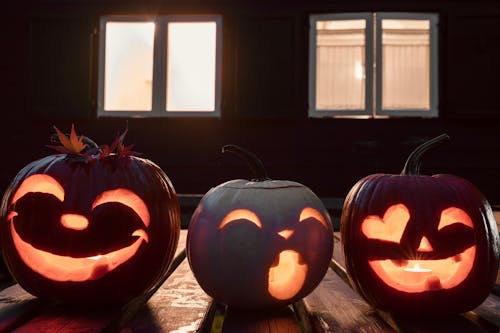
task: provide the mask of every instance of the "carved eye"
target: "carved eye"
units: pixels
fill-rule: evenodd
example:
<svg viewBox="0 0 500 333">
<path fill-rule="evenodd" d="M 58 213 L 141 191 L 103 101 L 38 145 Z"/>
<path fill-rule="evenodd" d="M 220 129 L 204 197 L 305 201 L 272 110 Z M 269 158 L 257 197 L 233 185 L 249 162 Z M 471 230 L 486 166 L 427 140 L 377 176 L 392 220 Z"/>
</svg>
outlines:
<svg viewBox="0 0 500 333">
<path fill-rule="evenodd" d="M 471 219 L 467 213 L 461 209 L 456 207 L 451 207 L 442 211 L 438 227 L 438 231 L 446 227 L 457 223 L 462 224 L 471 228 L 473 228 L 473 224 Z"/>
<path fill-rule="evenodd" d="M 101 194 L 97 196 L 92 205 L 92 210 L 98 206 L 107 203 L 113 202 L 120 203 L 129 207 L 138 215 L 143 222 L 146 227 L 148 227 L 150 222 L 150 216 L 149 211 L 146 205 L 142 199 L 137 195 L 133 192 L 127 189 L 119 188 L 102 192 Z"/>
<path fill-rule="evenodd" d="M 324 227 L 328 229 L 328 227 L 327 223 L 325 219 L 321 213 L 315 209 L 310 207 L 306 207 L 301 211 L 299 219 L 299 222 L 302 222 L 310 218 L 312 218 L 317 221 L 321 223 Z"/>
<path fill-rule="evenodd" d="M 25 179 L 19 187 L 13 197 L 11 203 L 13 204 L 28 193 L 36 193 L 34 192 L 51 194 L 52 195 L 62 202 L 64 199 L 65 195 L 63 187 L 52 177 L 48 175 L 42 174 L 35 174 Z"/>
<path fill-rule="evenodd" d="M 376 215 L 371 215 L 365 218 L 361 227 L 363 233 L 367 238 L 400 243 L 403 233 L 410 218 L 410 214 L 408 208 L 402 204 L 396 204 L 389 207 L 382 218 Z"/>
<path fill-rule="evenodd" d="M 236 209 L 227 214 L 219 225 L 218 228 L 219 230 L 223 228 L 228 224 L 235 221 L 243 219 L 255 224 L 257 227 L 262 228 L 262 224 L 258 216 L 253 212 L 247 209 Z"/>
</svg>

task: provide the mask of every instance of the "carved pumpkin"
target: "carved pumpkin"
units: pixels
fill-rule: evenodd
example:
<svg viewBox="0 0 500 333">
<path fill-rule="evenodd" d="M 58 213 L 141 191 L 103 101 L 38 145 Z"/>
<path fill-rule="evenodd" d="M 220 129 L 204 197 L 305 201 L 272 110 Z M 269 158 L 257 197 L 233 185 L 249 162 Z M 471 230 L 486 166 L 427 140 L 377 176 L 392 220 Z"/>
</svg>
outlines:
<svg viewBox="0 0 500 333">
<path fill-rule="evenodd" d="M 308 188 L 298 183 L 290 181 L 269 179 L 259 159 L 253 154 L 233 145 L 228 145 L 222 150 L 236 153 L 248 161 L 255 174 L 254 180 L 232 180 L 213 188 L 202 198 L 189 223 L 187 241 L 187 255 L 192 270 L 198 282 L 205 292 L 219 302 L 236 308 L 269 308 L 287 305 L 311 292 L 321 280 L 325 274 L 333 253 L 333 230 L 329 215 L 319 198 Z"/>
<path fill-rule="evenodd" d="M 478 306 L 488 295 L 495 282 L 499 260 L 498 230 L 489 204 L 476 187 L 466 180 L 456 176 L 442 174 L 431 176 L 419 175 L 422 154 L 449 138 L 445 134 L 420 145 L 409 157 L 401 175 L 377 174 L 368 176 L 358 182 L 350 191 L 345 201 L 341 219 L 341 235 L 347 270 L 354 288 L 372 305 L 388 312 L 410 315 L 427 315 L 465 312 Z"/>
<path fill-rule="evenodd" d="M 74 302 L 123 302 L 147 290 L 164 275 L 172 260 L 177 245 L 180 229 L 180 211 L 174 189 L 164 172 L 151 161 L 131 155 L 121 143 L 122 135 L 107 152 L 99 153 L 95 147 L 87 147 L 72 128 L 70 139 L 56 129 L 63 146 L 56 148 L 64 153 L 52 155 L 30 163 L 19 172 L 5 193 L 2 201 L 0 230 L 5 261 L 13 276 L 22 287 L 36 296 Z M 95 151 L 85 153 L 89 148 Z"/>
</svg>

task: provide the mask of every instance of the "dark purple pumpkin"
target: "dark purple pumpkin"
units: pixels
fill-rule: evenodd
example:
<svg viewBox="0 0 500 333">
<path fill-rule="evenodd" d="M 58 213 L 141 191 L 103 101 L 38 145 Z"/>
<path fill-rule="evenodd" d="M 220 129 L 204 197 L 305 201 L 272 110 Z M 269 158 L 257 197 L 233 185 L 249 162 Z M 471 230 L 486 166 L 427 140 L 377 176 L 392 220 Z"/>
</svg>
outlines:
<svg viewBox="0 0 500 333">
<path fill-rule="evenodd" d="M 494 285 L 499 263 L 499 239 L 497 227 L 490 206 L 485 198 L 476 187 L 466 180 L 457 176 L 441 174 L 431 176 L 419 175 L 422 154 L 449 138 L 445 134 L 420 145 L 409 157 L 401 175 L 377 174 L 368 176 L 360 180 L 350 191 L 344 204 L 341 220 L 341 235 L 347 270 L 353 286 L 370 304 L 387 312 L 409 315 L 438 315 L 459 313 L 471 310 L 483 302 Z"/>
<path fill-rule="evenodd" d="M 124 302 L 150 289 L 166 272 L 173 258 L 180 232 L 180 210 L 174 189 L 165 173 L 150 160 L 129 155 L 120 142 L 116 142 L 117 153 L 81 152 L 88 148 L 72 129 L 71 140 L 58 131 L 63 147 L 58 147 L 66 153 L 52 155 L 30 163 L 19 172 L 4 194 L 1 210 L 1 224 L 0 228 L 3 254 L 7 265 L 13 276 L 24 289 L 36 296 L 72 302 L 93 302 L 94 304 Z"/>
<path fill-rule="evenodd" d="M 193 215 L 189 224 L 187 240 L 187 256 L 192 270 L 198 282 L 205 292 L 219 302 L 236 308 L 269 308 L 285 306 L 305 296 L 317 286 L 327 271 L 333 252 L 333 231 L 329 215 L 319 198 L 306 186 L 293 181 L 269 179 L 259 159 L 254 155 L 236 146 L 229 145 L 224 147 L 223 151 L 235 152 L 246 160 L 254 171 L 255 179 L 251 180 L 238 179 L 229 181 L 213 188 L 205 194 Z"/>
</svg>

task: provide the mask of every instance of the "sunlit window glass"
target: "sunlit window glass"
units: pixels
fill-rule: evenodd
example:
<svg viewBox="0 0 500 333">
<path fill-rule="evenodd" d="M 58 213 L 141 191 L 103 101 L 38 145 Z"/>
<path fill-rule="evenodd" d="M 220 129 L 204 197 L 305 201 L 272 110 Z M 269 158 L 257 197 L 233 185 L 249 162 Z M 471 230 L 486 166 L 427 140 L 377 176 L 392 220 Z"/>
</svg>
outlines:
<svg viewBox="0 0 500 333">
<path fill-rule="evenodd" d="M 316 21 L 316 107 L 317 111 L 326 110 L 357 110 L 365 108 L 365 37 L 366 21 L 362 19 L 353 19 L 349 20 L 338 20 Z"/>
<path fill-rule="evenodd" d="M 213 111 L 215 107 L 216 41 L 216 22 L 169 22 L 168 26 L 167 93 L 166 101 L 167 111 Z"/>
<path fill-rule="evenodd" d="M 430 20 L 392 19 L 382 19 L 382 108 L 386 110 L 395 109 L 402 110 L 409 109 L 426 110 L 430 109 Z"/>
<path fill-rule="evenodd" d="M 152 107 L 153 50 L 155 25 L 151 22 L 108 22 L 106 25 L 105 66 L 104 83 L 104 109 L 108 111 L 127 111 L 131 110 L 140 111 L 150 111 Z"/>
</svg>

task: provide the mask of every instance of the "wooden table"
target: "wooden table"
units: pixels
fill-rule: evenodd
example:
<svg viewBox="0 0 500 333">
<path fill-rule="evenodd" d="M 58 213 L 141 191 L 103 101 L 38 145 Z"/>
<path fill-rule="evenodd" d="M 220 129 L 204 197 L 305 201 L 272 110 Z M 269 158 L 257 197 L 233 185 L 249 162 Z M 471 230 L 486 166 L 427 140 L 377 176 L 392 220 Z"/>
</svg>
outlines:
<svg viewBox="0 0 500 333">
<path fill-rule="evenodd" d="M 148 299 L 137 299 L 122 308 L 100 310 L 92 309 L 72 308 L 64 305 L 44 302 L 28 294 L 17 285 L 9 287 L 0 292 L 0 332 L 55 332 L 59 333 L 108 332 L 170 332 L 174 333 L 205 332 L 243 333 L 248 332 L 288 333 L 315 332 L 355 332 L 380 333 L 397 332 L 426 333 L 469 333 L 500 332 L 500 297 L 493 293 L 476 309 L 467 313 L 433 321 L 407 320 L 396 318 L 372 308 L 355 292 L 351 289 L 346 279 L 339 239 L 337 234 L 334 255 L 330 269 L 318 287 L 307 297 L 283 309 L 270 313 L 256 313 L 234 311 L 212 301 L 197 284 L 185 258 L 185 246 L 186 230 L 183 229 L 176 259 L 173 265 L 172 273 L 156 292 Z"/>
</svg>

